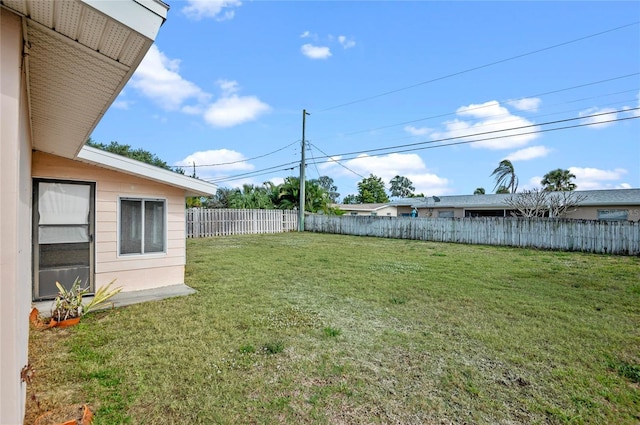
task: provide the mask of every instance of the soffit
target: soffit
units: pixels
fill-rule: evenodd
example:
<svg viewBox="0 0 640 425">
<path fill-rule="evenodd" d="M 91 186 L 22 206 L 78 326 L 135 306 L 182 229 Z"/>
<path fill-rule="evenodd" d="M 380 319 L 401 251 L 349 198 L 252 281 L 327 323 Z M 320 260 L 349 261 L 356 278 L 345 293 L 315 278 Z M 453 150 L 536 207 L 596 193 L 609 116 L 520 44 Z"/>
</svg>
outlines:
<svg viewBox="0 0 640 425">
<path fill-rule="evenodd" d="M 132 28 L 80 0 L 0 0 L 4 6 L 17 12 L 25 17 L 25 51 L 33 142 L 34 149 L 70 158 L 77 154 L 107 109 L 127 82 L 153 42 L 151 38 L 144 36 Z M 122 0 L 118 5 L 135 15 L 138 22 L 145 21 L 144 28 L 145 33 L 155 36 L 148 28 L 155 25 L 158 29 L 165 18 L 143 7 L 136 0 Z"/>
</svg>

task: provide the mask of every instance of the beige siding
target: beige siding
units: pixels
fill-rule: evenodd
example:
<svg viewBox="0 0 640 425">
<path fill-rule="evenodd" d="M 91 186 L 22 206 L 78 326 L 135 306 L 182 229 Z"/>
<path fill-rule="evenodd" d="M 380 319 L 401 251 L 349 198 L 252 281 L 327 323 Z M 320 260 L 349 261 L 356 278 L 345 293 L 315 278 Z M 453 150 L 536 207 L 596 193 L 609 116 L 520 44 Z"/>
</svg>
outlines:
<svg viewBox="0 0 640 425">
<path fill-rule="evenodd" d="M 0 226 L 0 310 L 3 316 L 0 325 L 0 424 L 23 424 L 26 386 L 20 379 L 20 371 L 28 362 L 28 319 L 31 297 L 31 190 L 30 177 L 31 145 L 24 75 L 21 71 L 22 43 L 20 18 L 7 10 L 0 8 Z"/>
<path fill-rule="evenodd" d="M 96 212 L 95 257 L 96 284 L 99 286 L 117 278 L 116 285 L 124 287 L 123 291 L 131 291 L 176 284 L 184 282 L 185 248 L 185 220 L 184 191 L 176 188 L 129 175 L 39 152 L 35 152 L 33 159 L 33 177 L 49 178 L 96 182 Z M 120 197 L 133 197 L 166 199 L 167 208 L 167 252 L 160 254 L 120 256 L 117 249 L 118 215 L 118 201 Z"/>
<path fill-rule="evenodd" d="M 598 211 L 605 210 L 628 210 L 628 221 L 636 221 L 640 220 L 640 206 L 637 205 L 633 206 L 625 205 L 627 206 L 620 206 L 612 205 L 610 206 L 588 207 L 581 207 L 577 209 L 577 210 L 567 214 L 566 218 L 576 219 L 593 220 L 598 220 Z"/>
</svg>

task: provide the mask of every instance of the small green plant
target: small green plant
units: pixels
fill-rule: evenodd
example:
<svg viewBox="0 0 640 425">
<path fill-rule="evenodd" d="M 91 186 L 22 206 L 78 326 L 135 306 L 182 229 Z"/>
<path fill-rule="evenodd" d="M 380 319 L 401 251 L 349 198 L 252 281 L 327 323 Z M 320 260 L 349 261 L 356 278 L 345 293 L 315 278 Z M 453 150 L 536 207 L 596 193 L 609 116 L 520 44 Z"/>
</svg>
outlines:
<svg viewBox="0 0 640 425">
<path fill-rule="evenodd" d="M 323 330 L 324 335 L 328 337 L 336 337 L 340 335 L 341 335 L 342 331 L 340 329 L 331 327 L 325 327 Z"/>
<path fill-rule="evenodd" d="M 81 316 L 83 313 L 82 297 L 89 291 L 89 288 L 82 288 L 80 284 L 81 280 L 77 277 L 72 286 L 68 289 L 58 282 L 55 283 L 59 291 L 55 299 L 51 317 L 59 322 L 65 320 Z"/>
<path fill-rule="evenodd" d="M 250 344 L 245 344 L 239 348 L 239 352 L 245 354 L 253 353 L 256 351 L 254 346 Z"/>
<path fill-rule="evenodd" d="M 93 310 L 99 308 L 111 298 L 122 290 L 122 287 L 111 289 L 112 284 L 115 282 L 115 279 L 103 286 L 96 291 L 93 298 L 90 302 L 83 306 L 82 314 L 86 314 Z"/>
<path fill-rule="evenodd" d="M 405 304 L 407 301 L 408 300 L 404 297 L 392 297 L 390 300 L 392 304 L 401 305 L 401 304 Z"/>
<path fill-rule="evenodd" d="M 58 282 L 55 282 L 59 292 L 54 301 L 51 317 L 59 322 L 65 320 L 82 316 L 98 308 L 123 289 L 121 287 L 110 289 L 115 280 L 97 290 L 92 300 L 86 304 L 83 304 L 83 298 L 89 291 L 89 286 L 82 288 L 79 276 L 68 289 Z"/>
<path fill-rule="evenodd" d="M 273 342 L 268 342 L 263 346 L 263 350 L 268 354 L 277 354 L 283 351 L 284 349 L 284 343 L 281 341 L 271 341 Z"/>
<path fill-rule="evenodd" d="M 608 360 L 608 364 L 609 368 L 617 372 L 619 376 L 626 378 L 636 383 L 640 383 L 640 364 L 632 364 L 625 361 L 618 361 Z"/>
</svg>

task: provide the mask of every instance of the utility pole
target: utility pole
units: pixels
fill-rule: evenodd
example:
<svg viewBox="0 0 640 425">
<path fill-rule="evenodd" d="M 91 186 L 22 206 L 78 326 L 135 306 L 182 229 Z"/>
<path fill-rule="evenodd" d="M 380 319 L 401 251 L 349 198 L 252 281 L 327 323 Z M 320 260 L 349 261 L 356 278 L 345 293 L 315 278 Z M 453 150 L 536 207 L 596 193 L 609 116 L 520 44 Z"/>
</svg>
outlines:
<svg viewBox="0 0 640 425">
<path fill-rule="evenodd" d="M 306 148 L 305 143 L 305 134 L 306 116 L 311 114 L 306 112 L 306 109 L 303 109 L 302 118 L 302 130 L 301 153 L 300 173 L 299 180 L 300 184 L 299 193 L 300 196 L 299 203 L 298 231 L 303 233 L 304 229 L 304 223 L 305 201 L 305 171 L 306 165 L 305 152 Z"/>
</svg>

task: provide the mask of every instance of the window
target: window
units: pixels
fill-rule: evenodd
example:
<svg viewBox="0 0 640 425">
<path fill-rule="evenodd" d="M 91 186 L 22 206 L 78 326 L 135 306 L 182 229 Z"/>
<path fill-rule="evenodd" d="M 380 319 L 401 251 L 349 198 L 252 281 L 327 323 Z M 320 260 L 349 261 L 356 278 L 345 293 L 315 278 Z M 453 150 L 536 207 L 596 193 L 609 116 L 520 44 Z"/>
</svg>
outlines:
<svg viewBox="0 0 640 425">
<path fill-rule="evenodd" d="M 166 206 L 164 200 L 150 199 L 123 199 L 120 200 L 120 237 L 119 254 L 123 255 L 130 254 L 139 254 L 158 253 L 165 252 L 165 217 Z"/>
<path fill-rule="evenodd" d="M 444 210 L 446 211 L 438 211 L 438 217 L 441 218 L 453 218 L 454 216 L 454 211 L 450 210 L 448 211 Z"/>
<path fill-rule="evenodd" d="M 628 220 L 628 210 L 624 209 L 610 209 L 608 210 L 598 210 L 598 220 L 605 220 L 609 221 L 622 220 Z"/>
</svg>

